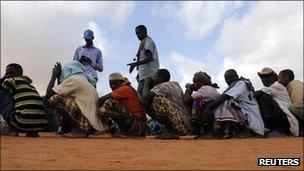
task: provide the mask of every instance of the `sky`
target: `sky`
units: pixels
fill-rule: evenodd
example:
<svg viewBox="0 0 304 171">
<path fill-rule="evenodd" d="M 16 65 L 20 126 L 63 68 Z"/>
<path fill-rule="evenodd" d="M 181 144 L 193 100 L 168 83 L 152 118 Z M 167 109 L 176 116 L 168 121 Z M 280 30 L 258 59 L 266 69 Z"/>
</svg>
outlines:
<svg viewBox="0 0 304 171">
<path fill-rule="evenodd" d="M 168 69 L 171 74 L 171 80 L 179 82 L 183 90 L 186 83 L 191 83 L 194 73 L 200 71 L 207 72 L 211 77 L 213 82 L 218 83 L 221 92 L 227 88 L 223 75 L 226 70 L 233 68 L 242 76 L 251 80 L 256 90 L 261 88 L 262 84 L 257 74 L 265 67 L 270 67 L 277 73 L 284 69 L 290 69 L 294 71 L 296 79 L 303 81 L 303 2 L 299 1 L 153 1 L 72 1 L 23 1 L 1 1 L 1 76 L 4 75 L 6 65 L 13 62 L 17 62 L 23 66 L 24 74 L 30 77 L 40 94 L 44 95 L 50 78 L 53 65 L 57 62 L 64 64 L 72 60 L 76 48 L 84 44 L 82 37 L 84 29 L 92 29 L 95 35 L 94 44 L 101 49 L 103 55 L 104 71 L 98 74 L 99 80 L 97 86 L 97 90 L 100 96 L 104 95 L 110 92 L 108 77 L 112 72 L 120 72 L 131 81 L 133 86 L 137 88 L 136 72 L 129 74 L 126 64 L 130 63 L 135 56 L 140 43 L 135 34 L 135 27 L 140 24 L 144 24 L 148 29 L 148 34 L 154 41 L 156 45 L 160 62 L 160 67 Z"/>
</svg>

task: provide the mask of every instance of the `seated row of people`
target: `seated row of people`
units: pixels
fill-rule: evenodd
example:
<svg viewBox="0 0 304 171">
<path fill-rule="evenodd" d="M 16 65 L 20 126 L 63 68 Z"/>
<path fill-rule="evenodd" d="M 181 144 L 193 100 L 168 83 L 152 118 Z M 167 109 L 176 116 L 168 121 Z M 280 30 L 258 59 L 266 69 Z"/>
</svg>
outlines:
<svg viewBox="0 0 304 171">
<path fill-rule="evenodd" d="M 303 83 L 300 83 L 297 96 L 301 96 L 297 104 L 297 113 L 291 112 L 290 107 L 296 106 L 291 101 L 288 93 L 286 89 L 281 83 L 277 82 L 278 77 L 272 69 L 268 68 L 264 68 L 261 73 L 258 73 L 264 86 L 261 90 L 255 91 L 249 80 L 238 76 L 235 70 L 231 69 L 226 71 L 224 75 L 228 87 L 221 95 L 216 92 L 217 84 L 212 84 L 210 76 L 207 73 L 201 72 L 196 73 L 193 78 L 193 84 L 187 84 L 184 98 L 187 103 L 191 105 L 194 101 L 193 112 L 194 132 L 199 138 L 202 132 L 201 127 L 203 127 L 204 131 L 209 130 L 219 137 L 224 138 L 240 133 L 243 127 L 249 128 L 249 133 L 254 136 L 263 136 L 288 135 L 299 136 L 299 134 L 303 135 Z M 287 72 L 285 70 L 280 73 L 280 78 L 282 73 Z M 297 118 L 293 115 L 300 115 Z M 204 125 L 208 126 L 204 130 Z M 281 82 L 282 78 L 278 80 Z"/>
<path fill-rule="evenodd" d="M 99 98 L 94 85 L 94 80 L 84 74 L 84 68 L 80 62 L 73 61 L 61 67 L 60 62 L 54 65 L 51 78 L 46 91 L 46 98 L 50 108 L 60 117 L 60 128 L 57 132 L 63 136 L 80 137 L 86 137 L 96 132 L 110 131 L 112 135 L 117 135 L 118 130 L 122 135 L 136 137 L 145 137 L 147 128 L 147 114 L 164 126 L 164 132 L 156 137 L 162 139 L 177 139 L 181 136 L 193 134 L 198 138 L 203 137 L 210 137 L 226 138 L 246 132 L 250 135 L 260 137 L 276 134 L 299 136 L 299 132 L 303 131 L 303 83 L 301 83 L 302 89 L 302 98 L 295 103 L 291 102 L 288 92 L 284 86 L 288 86 L 293 80 L 292 74 L 284 70 L 278 76 L 269 68 L 264 68 L 259 75 L 265 87 L 256 92 L 249 80 L 239 76 L 235 70 L 231 69 L 226 71 L 224 75 L 228 88 L 221 94 L 217 92 L 218 86 L 211 81 L 211 77 L 205 72 L 198 72 L 194 74 L 193 83 L 187 84 L 185 94 L 177 82 L 170 81 L 170 72 L 165 69 L 159 69 L 154 77 L 145 80 L 142 98 L 125 77 L 119 73 L 111 73 L 108 82 L 113 91 Z M 1 113 L 13 132 L 18 133 L 26 132 L 28 136 L 38 136 L 38 132 L 42 131 L 47 123 L 42 100 L 28 79 L 23 80 L 18 78 L 27 78 L 20 72 L 16 72 L 21 65 L 16 64 L 7 66 L 6 75 L 1 80 L 1 101 L 0 105 Z M 55 85 L 56 80 L 58 85 Z"/>
</svg>

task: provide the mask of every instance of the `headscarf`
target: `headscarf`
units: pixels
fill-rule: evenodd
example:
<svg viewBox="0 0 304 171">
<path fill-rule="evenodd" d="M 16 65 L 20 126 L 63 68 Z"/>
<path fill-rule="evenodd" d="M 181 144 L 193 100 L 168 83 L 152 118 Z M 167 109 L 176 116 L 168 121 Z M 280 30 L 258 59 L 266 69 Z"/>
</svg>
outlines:
<svg viewBox="0 0 304 171">
<path fill-rule="evenodd" d="M 122 77 L 124 76 L 120 73 L 116 72 L 117 73 L 113 73 L 109 75 L 109 81 L 123 81 L 123 84 L 121 85 L 130 85 L 131 84 L 129 80 L 125 77 Z"/>
<path fill-rule="evenodd" d="M 198 71 L 200 72 L 195 73 L 194 76 L 197 77 L 201 78 L 204 82 L 205 84 L 211 86 L 215 88 L 219 88 L 217 84 L 216 83 L 212 83 L 211 78 L 206 72 Z"/>
<path fill-rule="evenodd" d="M 64 65 L 62 69 L 60 78 L 59 80 L 61 84 L 64 80 L 65 80 L 71 76 L 76 75 L 84 75 L 93 86 L 96 87 L 96 85 L 97 81 L 94 79 L 86 75 L 85 76 L 84 70 L 85 72 L 84 66 L 78 61 L 74 60 Z"/>
</svg>

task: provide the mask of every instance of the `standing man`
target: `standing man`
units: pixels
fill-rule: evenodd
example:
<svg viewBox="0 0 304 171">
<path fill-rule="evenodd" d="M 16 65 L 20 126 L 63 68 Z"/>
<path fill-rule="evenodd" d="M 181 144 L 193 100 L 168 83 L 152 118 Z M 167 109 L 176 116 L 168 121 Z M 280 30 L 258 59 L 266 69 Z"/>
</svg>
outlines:
<svg viewBox="0 0 304 171">
<path fill-rule="evenodd" d="M 131 73 L 134 69 L 136 66 L 138 70 L 137 80 L 138 82 L 138 86 L 137 90 L 138 92 L 142 97 L 144 83 L 146 78 L 152 77 L 155 75 L 159 68 L 159 64 L 158 55 L 155 43 L 154 42 L 147 34 L 147 28 L 143 25 L 139 25 L 135 28 L 135 32 L 138 38 L 141 42 L 138 49 L 136 56 L 137 57 L 136 62 L 130 63 L 126 65 L 130 66 L 129 72 Z"/>
<path fill-rule="evenodd" d="M 85 68 L 85 75 L 86 75 L 91 78 L 94 78 L 95 82 L 94 85 L 96 88 L 96 84 L 98 80 L 97 74 L 96 70 L 100 72 L 104 71 L 103 70 L 103 62 L 102 53 L 99 48 L 95 47 L 93 43 L 94 35 L 93 31 L 89 29 L 84 31 L 83 38 L 85 39 L 86 43 L 84 46 L 81 46 L 76 49 L 74 56 L 74 60 L 76 60 L 80 62 Z"/>
</svg>

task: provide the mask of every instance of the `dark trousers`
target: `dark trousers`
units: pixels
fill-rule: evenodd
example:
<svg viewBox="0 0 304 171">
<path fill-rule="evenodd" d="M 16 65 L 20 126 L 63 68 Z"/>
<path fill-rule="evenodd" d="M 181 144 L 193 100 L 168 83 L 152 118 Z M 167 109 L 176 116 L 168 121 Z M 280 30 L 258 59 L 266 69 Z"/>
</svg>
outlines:
<svg viewBox="0 0 304 171">
<path fill-rule="evenodd" d="M 145 81 L 146 80 L 140 80 L 142 81 L 138 81 L 138 83 L 137 92 L 141 95 L 141 99 L 143 95 L 143 89 Z"/>
<path fill-rule="evenodd" d="M 45 131 L 49 132 L 53 132 L 57 131 L 57 130 L 60 125 L 60 119 L 58 115 L 56 114 L 55 110 L 52 105 L 49 101 L 45 96 L 42 96 L 42 99 L 44 104 L 45 114 L 46 112 L 47 124 L 45 130 Z"/>
<path fill-rule="evenodd" d="M 271 96 L 266 93 L 262 91 L 258 91 L 256 98 L 257 99 L 262 118 L 264 122 L 265 128 L 267 128 L 271 130 L 275 130 L 281 132 L 283 132 L 288 135 L 292 133 L 290 131 L 289 129 L 290 125 L 286 115 L 283 110 L 279 107 L 279 105 Z"/>
<path fill-rule="evenodd" d="M 9 125 L 10 121 L 11 116 L 9 116 L 13 113 L 14 109 L 14 104 L 13 99 L 8 93 L 8 92 L 1 90 L 0 91 L 0 113 L 5 121 L 6 121 Z"/>
</svg>

